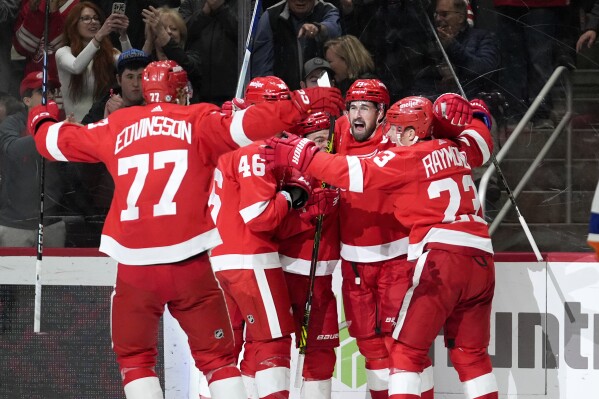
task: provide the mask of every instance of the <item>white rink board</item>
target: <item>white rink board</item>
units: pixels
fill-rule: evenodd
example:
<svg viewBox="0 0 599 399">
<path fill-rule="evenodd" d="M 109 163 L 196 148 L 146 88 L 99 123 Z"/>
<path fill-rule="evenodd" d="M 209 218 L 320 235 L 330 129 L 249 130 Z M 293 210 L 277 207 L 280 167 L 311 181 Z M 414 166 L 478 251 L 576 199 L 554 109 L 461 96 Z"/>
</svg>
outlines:
<svg viewBox="0 0 599 399">
<path fill-rule="evenodd" d="M 512 262 L 496 262 L 496 293 L 493 307 L 491 341 L 489 352 L 493 357 L 501 398 L 520 399 L 536 399 L 542 397 L 554 399 L 574 399 L 595 397 L 599 391 L 599 262 Z M 165 333 L 166 399 L 180 399 L 197 398 L 200 391 L 197 372 L 190 357 L 185 335 L 180 330 L 176 321 L 167 316 L 164 323 Z M 341 333 L 342 349 L 347 361 L 342 363 L 339 350 L 338 354 L 337 373 L 342 369 L 340 378 L 334 378 L 332 397 L 336 399 L 364 399 L 370 396 L 366 393 L 362 368 L 354 366 L 349 371 L 347 365 L 361 357 L 350 345 L 354 341 Z M 434 370 L 436 399 L 463 398 L 461 386 L 455 372 L 447 363 L 443 340 L 440 335 L 435 342 Z M 542 326 L 546 319 L 549 326 L 549 359 L 557 359 L 557 368 L 544 369 L 543 357 L 544 340 Z M 340 272 L 338 268 L 335 277 L 336 293 L 340 292 Z M 293 382 L 296 351 L 293 351 L 291 378 Z M 299 398 L 299 392 L 292 388 L 291 398 Z M 578 258 L 590 259 L 587 254 L 579 254 Z M 568 312 L 563 304 L 568 302 Z M 202 392 L 208 392 L 202 386 Z"/>
</svg>

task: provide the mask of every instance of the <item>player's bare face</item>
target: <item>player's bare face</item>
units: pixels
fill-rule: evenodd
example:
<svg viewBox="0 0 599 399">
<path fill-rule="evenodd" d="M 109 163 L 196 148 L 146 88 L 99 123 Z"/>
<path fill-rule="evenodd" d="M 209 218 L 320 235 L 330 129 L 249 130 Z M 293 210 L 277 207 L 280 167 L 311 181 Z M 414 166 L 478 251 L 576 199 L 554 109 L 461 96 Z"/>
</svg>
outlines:
<svg viewBox="0 0 599 399">
<path fill-rule="evenodd" d="M 326 150 L 327 147 L 329 142 L 328 139 L 329 131 L 327 130 L 321 130 L 306 135 L 305 138 L 306 138 L 314 142 L 318 148 L 322 151 Z"/>
<path fill-rule="evenodd" d="M 361 142 L 365 141 L 372 136 L 377 126 L 377 119 L 379 115 L 378 111 L 374 103 L 367 101 L 353 101 L 350 105 L 348 111 L 348 116 L 350 124 L 350 130 L 352 135 L 356 141 Z"/>
</svg>

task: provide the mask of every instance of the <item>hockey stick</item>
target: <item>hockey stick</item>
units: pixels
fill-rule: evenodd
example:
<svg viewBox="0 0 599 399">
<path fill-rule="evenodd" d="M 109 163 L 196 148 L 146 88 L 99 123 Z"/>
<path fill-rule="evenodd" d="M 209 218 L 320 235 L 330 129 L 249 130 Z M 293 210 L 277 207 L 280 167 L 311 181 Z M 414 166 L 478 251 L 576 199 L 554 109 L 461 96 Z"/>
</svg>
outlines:
<svg viewBox="0 0 599 399">
<path fill-rule="evenodd" d="M 298 338 L 299 344 L 299 354 L 297 362 L 296 374 L 294 382 L 294 387 L 300 389 L 303 379 L 303 373 L 304 363 L 307 346 L 308 331 L 310 318 L 316 271 L 318 260 L 319 248 L 321 237 L 323 220 L 323 216 L 321 213 L 317 218 L 312 252 L 309 277 L 310 281 L 308 293 L 304 311 L 300 334 Z M 334 117 L 330 116 L 329 140 L 326 152 L 330 154 L 333 150 L 334 128 Z M 325 87 L 331 87 L 327 72 L 324 72 L 322 76 L 318 79 L 318 86 Z M 322 188 L 326 187 L 326 183 L 322 181 Z"/>
<path fill-rule="evenodd" d="M 243 98 L 243 91 L 246 84 L 247 76 L 247 72 L 249 67 L 249 63 L 251 54 L 251 48 L 252 40 L 255 30 L 257 26 L 257 21 L 259 18 L 259 13 L 256 11 L 261 8 L 261 0 L 257 0 L 255 4 L 248 33 L 246 39 L 246 41 L 244 57 L 238 79 L 235 95 L 236 98 Z"/>
<path fill-rule="evenodd" d="M 35 273 L 35 286 L 34 309 L 34 332 L 40 334 L 42 289 L 41 274 L 42 269 L 43 247 L 43 231 L 45 183 L 45 161 L 43 157 L 40 157 L 40 169 L 39 182 L 40 202 L 39 219 L 37 239 L 37 251 Z M 50 0 L 46 0 L 45 9 L 44 34 L 43 43 L 43 64 L 42 87 L 42 105 L 46 105 L 48 100 L 48 38 L 49 26 Z"/>
<path fill-rule="evenodd" d="M 543 258 L 528 226 L 524 218 L 519 209 L 512 191 L 509 186 L 505 177 L 494 154 L 491 152 L 490 157 L 498 176 L 505 188 L 509 199 L 517 214 L 520 223 L 532 249 L 536 257 L 539 262 L 543 261 Z M 429 17 L 421 2 L 420 3 L 425 14 L 425 18 L 431 31 L 435 38 L 436 42 L 439 47 L 462 97 L 467 98 L 451 62 Z"/>
</svg>

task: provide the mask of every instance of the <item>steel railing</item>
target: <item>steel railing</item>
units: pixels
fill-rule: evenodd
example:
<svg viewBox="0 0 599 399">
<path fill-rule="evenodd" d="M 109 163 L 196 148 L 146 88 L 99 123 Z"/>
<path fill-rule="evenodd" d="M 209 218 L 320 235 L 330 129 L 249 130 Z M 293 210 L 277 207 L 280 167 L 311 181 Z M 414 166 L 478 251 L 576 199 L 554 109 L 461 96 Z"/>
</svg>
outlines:
<svg viewBox="0 0 599 399">
<path fill-rule="evenodd" d="M 509 137 L 496 155 L 497 164 L 501 163 L 514 143 L 526 127 L 544 99 L 561 77 L 563 79 L 566 99 L 565 108 L 565 113 L 556 127 L 517 185 L 512 191 L 514 198 L 517 199 L 522 190 L 564 129 L 567 133 L 566 140 L 566 204 L 566 222 L 570 224 L 572 216 L 572 161 L 571 138 L 571 126 L 570 122 L 572 115 L 572 88 L 569 71 L 565 66 L 559 66 L 555 70 Z M 479 196 L 482 205 L 484 208 L 487 188 L 491 177 L 496 170 L 495 165 L 491 164 L 483 175 L 479 185 Z M 489 228 L 489 234 L 493 234 L 512 206 L 511 201 L 507 198 L 500 211 L 494 218 Z"/>
</svg>

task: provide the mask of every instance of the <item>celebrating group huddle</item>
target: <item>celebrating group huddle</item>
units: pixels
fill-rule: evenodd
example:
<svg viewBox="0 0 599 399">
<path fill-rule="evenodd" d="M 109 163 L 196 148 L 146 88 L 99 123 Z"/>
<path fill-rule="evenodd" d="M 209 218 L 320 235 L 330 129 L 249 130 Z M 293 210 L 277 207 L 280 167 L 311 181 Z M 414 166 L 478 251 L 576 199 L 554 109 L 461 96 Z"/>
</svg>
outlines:
<svg viewBox="0 0 599 399">
<path fill-rule="evenodd" d="M 187 334 L 194 362 L 207 378 L 212 399 L 289 398 L 291 334 L 295 333 L 305 359 L 299 372 L 303 378 L 302 397 L 308 399 L 330 398 L 336 348 L 339 344 L 336 303 L 331 287 L 333 269 L 341 258 L 343 301 L 348 328 L 366 362 L 367 385 L 372 398 L 433 398 L 433 382 L 429 348 L 442 328 L 451 359 L 469 399 L 497 399 L 498 391 L 487 350 L 494 285 L 493 249 L 471 172 L 491 157 L 490 116 L 483 101 L 469 101 L 455 94 L 444 94 L 433 103 L 424 97 L 407 97 L 390 106 L 387 88 L 377 79 L 356 80 L 343 99 L 338 89 L 319 87 L 290 91 L 282 80 L 274 77 L 256 78 L 249 83 L 244 100 L 236 99 L 220 108 L 210 104 L 186 105 L 187 75 L 174 61 L 160 61 L 145 67 L 142 85 L 146 104 L 113 112 L 105 121 L 85 126 L 58 120 L 57 107 L 51 102 L 31 110 L 29 126 L 41 155 L 55 161 L 104 162 L 115 181 L 115 190 L 99 249 L 118 261 L 117 279 L 112 301 L 112 339 L 127 399 L 164 398 L 155 370 L 158 326 L 165 304 Z M 121 146 L 114 145 L 125 129 L 148 117 L 189 127 L 190 141 L 172 134 L 147 134 Z M 243 346 L 244 354 L 238 369 L 238 358 Z"/>
</svg>

